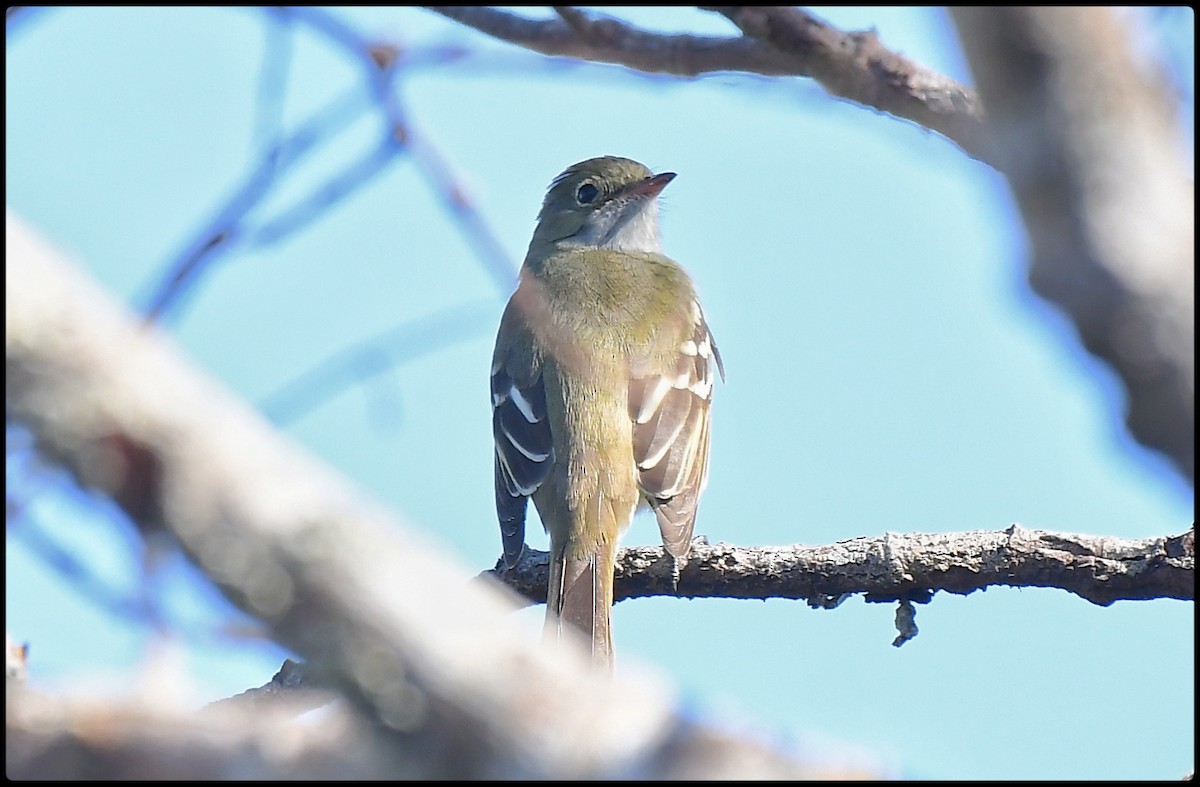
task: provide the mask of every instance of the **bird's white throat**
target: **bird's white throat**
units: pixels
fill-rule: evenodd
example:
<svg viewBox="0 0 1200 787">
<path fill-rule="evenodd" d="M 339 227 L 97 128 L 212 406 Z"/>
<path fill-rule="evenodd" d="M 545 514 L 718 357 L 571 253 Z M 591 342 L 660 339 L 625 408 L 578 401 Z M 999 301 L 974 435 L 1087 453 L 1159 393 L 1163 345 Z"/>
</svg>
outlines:
<svg viewBox="0 0 1200 787">
<path fill-rule="evenodd" d="M 626 252 L 661 253 L 662 249 L 658 223 L 658 210 L 657 199 L 636 198 L 623 200 L 619 198 L 593 213 L 573 239 L 584 245 Z"/>
</svg>

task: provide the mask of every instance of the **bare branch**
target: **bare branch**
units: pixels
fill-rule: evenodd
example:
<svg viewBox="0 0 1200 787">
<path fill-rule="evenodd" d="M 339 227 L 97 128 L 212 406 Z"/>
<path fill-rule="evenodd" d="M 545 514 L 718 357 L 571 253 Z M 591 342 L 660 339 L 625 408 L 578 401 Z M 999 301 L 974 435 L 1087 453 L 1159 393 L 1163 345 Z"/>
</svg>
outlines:
<svg viewBox="0 0 1200 787">
<path fill-rule="evenodd" d="M 884 46 L 874 31 L 842 32 L 802 9 L 791 7 L 708 7 L 727 17 L 747 35 L 763 41 L 791 58 L 799 75 L 812 77 L 831 94 L 917 123 L 954 141 L 973 157 L 984 158 L 983 131 L 983 109 L 974 91 L 952 79 L 893 52 Z"/>
<path fill-rule="evenodd" d="M 568 11 L 574 22 L 569 24 L 561 19 L 533 20 L 488 7 L 425 7 L 429 10 L 496 38 L 545 55 L 570 57 L 625 66 L 642 71 L 689 78 L 721 71 L 744 71 L 771 76 L 793 75 L 794 70 L 787 58 L 755 41 L 742 38 L 725 38 L 689 35 L 669 35 L 642 30 L 615 18 L 584 14 L 576 9 Z M 578 28 L 588 29 L 588 36 L 581 35 Z"/>
<path fill-rule="evenodd" d="M 1194 483 L 1195 428 L 1194 411 L 1194 187 L 1163 85 L 1130 51 L 1128 28 L 1107 8 L 1028 8 L 996 6 L 952 10 L 989 111 L 995 137 L 994 157 L 1013 189 L 1032 242 L 1031 284 L 1039 294 L 1068 312 L 1086 348 L 1114 368 L 1129 392 L 1128 426 L 1137 440 L 1168 455 L 1183 475 Z"/>
<path fill-rule="evenodd" d="M 546 55 L 565 56 L 616 64 L 643 71 L 689 78 L 722 71 L 741 71 L 770 76 L 810 76 L 831 94 L 917 123 L 950 138 L 972 156 L 983 158 L 983 111 L 973 91 L 950 78 L 918 64 L 885 48 L 874 32 L 843 33 L 805 11 L 789 7 L 702 7 L 725 15 L 746 34 L 740 39 L 649 32 L 614 18 L 591 14 L 572 7 L 555 7 L 559 19 L 533 20 L 488 7 L 425 7 L 430 10 L 499 39 Z"/>
<path fill-rule="evenodd" d="M 618 553 L 614 594 L 615 600 L 660 596 L 687 598 L 781 598 L 803 600 L 813 607 L 831 607 L 850 594 L 861 593 L 874 603 L 901 600 L 927 601 L 938 591 L 965 594 L 995 586 L 1058 588 L 1102 606 L 1118 600 L 1174 599 L 1194 600 L 1194 529 L 1180 536 L 1143 539 L 1125 539 L 1027 530 L 1014 524 L 1005 530 L 934 534 L 889 534 L 819 546 L 744 547 L 695 542 L 675 585 L 672 559 L 659 547 L 628 547 Z M 496 577 L 535 603 L 544 603 L 548 581 L 548 553 L 527 548 L 517 566 L 506 571 L 502 559 L 484 575 Z"/>
<path fill-rule="evenodd" d="M 564 6 L 552 6 L 553 9 L 560 18 L 569 25 L 582 37 L 592 39 L 601 39 L 602 35 L 598 25 L 594 24 L 587 14 L 576 7 Z"/>
</svg>

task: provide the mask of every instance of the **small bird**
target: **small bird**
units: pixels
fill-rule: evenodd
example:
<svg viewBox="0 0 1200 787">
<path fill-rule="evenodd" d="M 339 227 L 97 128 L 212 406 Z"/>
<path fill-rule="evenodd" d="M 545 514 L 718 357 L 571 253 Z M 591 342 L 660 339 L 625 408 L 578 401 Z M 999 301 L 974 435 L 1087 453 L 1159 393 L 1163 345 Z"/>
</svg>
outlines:
<svg viewBox="0 0 1200 787">
<path fill-rule="evenodd" d="M 592 663 L 612 669 L 611 612 L 616 547 L 640 504 L 655 512 L 665 550 L 678 561 L 689 552 L 699 496 L 707 483 L 711 404 L 716 373 L 724 379 L 724 367 L 688 273 L 662 252 L 658 223 L 658 197 L 676 173 L 654 174 L 643 165 L 627 158 L 604 156 L 571 166 L 550 183 L 516 288 L 502 316 L 491 365 L 496 503 L 506 564 L 514 567 L 523 550 L 527 500 L 532 497 L 550 539 L 551 572 L 548 590 L 547 635 L 556 637 L 564 625 L 575 627 L 591 640 Z"/>
</svg>

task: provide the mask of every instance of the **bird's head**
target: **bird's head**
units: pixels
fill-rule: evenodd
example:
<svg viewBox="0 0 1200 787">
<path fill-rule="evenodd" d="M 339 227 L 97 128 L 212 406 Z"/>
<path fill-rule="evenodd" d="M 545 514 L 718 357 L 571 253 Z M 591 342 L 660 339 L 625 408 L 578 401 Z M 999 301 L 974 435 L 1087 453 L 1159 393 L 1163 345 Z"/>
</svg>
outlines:
<svg viewBox="0 0 1200 787">
<path fill-rule="evenodd" d="M 644 165 L 626 158 L 606 156 L 586 160 L 569 167 L 553 181 L 543 202 L 532 244 L 572 245 L 632 252 L 661 252 L 658 224 L 657 197 L 676 174 L 669 172 L 655 175 Z"/>
</svg>

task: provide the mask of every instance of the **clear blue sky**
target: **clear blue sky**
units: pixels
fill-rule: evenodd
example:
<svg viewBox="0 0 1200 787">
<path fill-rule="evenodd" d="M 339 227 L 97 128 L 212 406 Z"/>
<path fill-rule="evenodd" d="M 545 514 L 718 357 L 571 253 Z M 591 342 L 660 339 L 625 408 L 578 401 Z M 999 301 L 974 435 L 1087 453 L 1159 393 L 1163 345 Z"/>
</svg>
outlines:
<svg viewBox="0 0 1200 787">
<path fill-rule="evenodd" d="M 1002 178 L 928 131 L 827 97 L 814 84 L 721 77 L 692 82 L 625 77 L 617 68 L 548 66 L 415 8 L 334 11 L 357 29 L 417 48 L 455 41 L 481 54 L 451 65 L 411 70 L 398 94 L 412 128 L 443 154 L 515 266 L 523 255 L 546 184 L 571 162 L 612 153 L 680 174 L 663 195 L 664 248 L 694 275 L 729 374 L 716 393 L 710 482 L 696 532 L 734 544 L 822 544 L 859 536 L 1024 527 L 1129 537 L 1183 533 L 1194 520 L 1194 491 L 1123 431 L 1121 390 L 1112 374 L 1082 352 L 1064 319 L 1031 296 L 1024 281 L 1027 244 Z M 653 662 L 680 684 L 697 712 L 801 742 L 807 752 L 859 751 L 905 776 L 940 778 L 1179 778 L 1194 766 L 1194 604 L 1177 601 L 1122 602 L 1104 610 L 1060 591 L 995 589 L 965 597 L 942 595 L 918 609 L 919 637 L 893 649 L 893 607 L 854 599 L 829 612 L 790 602 L 635 600 L 615 608 L 618 659 Z M 402 155 L 330 210 L 278 242 L 228 254 L 206 272 L 165 324 L 196 363 L 256 404 L 336 352 L 385 331 L 452 311 L 455 329 L 429 329 L 416 344 L 454 339 L 301 412 L 282 428 L 477 571 L 493 564 L 501 548 L 492 505 L 492 448 L 486 380 L 494 332 L 507 293 L 480 262 L 409 157 Z M 245 178 L 274 110 L 260 99 L 267 26 L 262 12 L 248 9 L 73 9 L 39 12 L 9 35 L 6 50 L 6 196 L 8 207 L 69 251 L 121 300 L 140 308 L 167 264 Z M 6 629 L 32 646 L 32 680 L 47 688 L 128 687 L 166 640 L 182 653 L 200 703 L 267 682 L 286 653 L 240 637 L 228 610 L 178 558 L 167 558 L 151 588 L 141 583 L 136 537 L 109 507 L 9 459 L 6 486 L 29 500 L 6 539 Z M 936 9 L 813 9 L 844 30 L 874 26 L 888 46 L 969 82 L 948 18 Z M 287 129 L 349 90 L 365 96 L 360 70 L 301 25 L 290 47 L 286 91 L 277 107 Z M 254 216 L 267 219 L 375 144 L 379 120 L 366 112 L 288 179 Z M 730 34 L 724 18 L 694 10 L 621 11 L 649 28 Z M 163 638 L 142 615 L 113 612 L 143 591 L 157 594 L 174 632 Z M 1180 49 L 1191 94 L 1192 11 L 1156 16 Z M 55 548 L 69 552 L 99 584 L 84 590 L 44 557 Z M 624 543 L 656 544 L 652 518 L 638 518 Z M 546 544 L 534 524 L 530 544 Z"/>
</svg>

